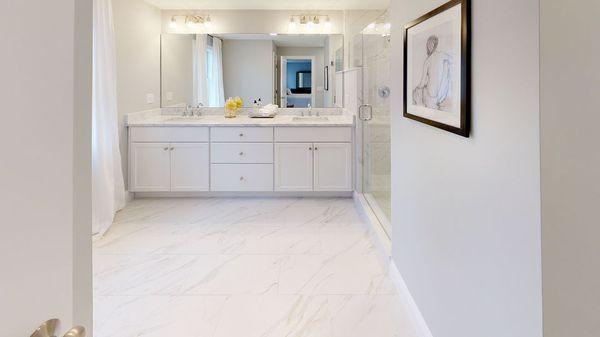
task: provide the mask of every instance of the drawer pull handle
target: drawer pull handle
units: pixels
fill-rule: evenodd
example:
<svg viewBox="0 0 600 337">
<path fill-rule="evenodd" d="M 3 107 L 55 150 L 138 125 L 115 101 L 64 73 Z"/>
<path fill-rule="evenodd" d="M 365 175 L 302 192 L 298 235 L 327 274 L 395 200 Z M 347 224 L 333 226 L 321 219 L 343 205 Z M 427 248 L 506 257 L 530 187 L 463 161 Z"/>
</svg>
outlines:
<svg viewBox="0 0 600 337">
<path fill-rule="evenodd" d="M 240 152 L 239 155 L 242 156 L 244 155 L 244 152 Z"/>
</svg>

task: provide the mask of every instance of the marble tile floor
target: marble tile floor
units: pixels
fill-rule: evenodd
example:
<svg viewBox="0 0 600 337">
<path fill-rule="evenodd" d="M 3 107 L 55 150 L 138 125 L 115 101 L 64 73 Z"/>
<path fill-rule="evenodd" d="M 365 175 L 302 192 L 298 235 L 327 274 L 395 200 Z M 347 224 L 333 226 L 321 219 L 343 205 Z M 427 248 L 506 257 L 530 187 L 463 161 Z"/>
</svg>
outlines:
<svg viewBox="0 0 600 337">
<path fill-rule="evenodd" d="M 136 337 L 140 336 L 209 337 L 412 337 L 412 331 L 386 270 L 380 263 L 366 226 L 355 209 L 353 200 L 345 198 L 175 198 L 135 200 L 117 215 L 114 224 L 104 237 L 94 241 L 94 337 Z"/>
</svg>

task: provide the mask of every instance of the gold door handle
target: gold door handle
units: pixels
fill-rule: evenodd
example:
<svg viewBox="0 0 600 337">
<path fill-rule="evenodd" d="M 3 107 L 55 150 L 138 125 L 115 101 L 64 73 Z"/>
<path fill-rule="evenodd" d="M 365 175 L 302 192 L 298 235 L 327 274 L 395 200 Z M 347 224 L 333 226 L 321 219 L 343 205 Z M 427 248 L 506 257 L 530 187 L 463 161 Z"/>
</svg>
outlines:
<svg viewBox="0 0 600 337">
<path fill-rule="evenodd" d="M 31 335 L 31 337 L 54 337 L 58 336 L 59 331 L 60 327 L 60 320 L 56 319 L 50 319 L 39 326 Z M 76 326 L 71 329 L 67 331 L 64 337 L 85 337 L 85 328 L 81 326 Z"/>
</svg>

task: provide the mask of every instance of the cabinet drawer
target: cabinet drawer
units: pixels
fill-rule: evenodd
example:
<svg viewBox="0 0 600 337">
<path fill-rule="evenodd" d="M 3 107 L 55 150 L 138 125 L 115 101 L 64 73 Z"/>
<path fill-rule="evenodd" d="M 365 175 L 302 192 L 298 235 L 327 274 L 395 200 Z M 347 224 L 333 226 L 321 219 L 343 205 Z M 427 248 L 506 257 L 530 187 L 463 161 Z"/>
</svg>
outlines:
<svg viewBox="0 0 600 337">
<path fill-rule="evenodd" d="M 273 142 L 273 127 L 211 127 L 211 141 L 216 142 Z"/>
<path fill-rule="evenodd" d="M 273 163 L 273 143 L 211 143 L 211 163 Z"/>
<path fill-rule="evenodd" d="M 273 191 L 273 164 L 211 164 L 211 191 Z"/>
<path fill-rule="evenodd" d="M 129 131 L 130 141 L 133 142 L 208 142 L 209 138 L 209 134 L 208 127 L 198 127 L 195 126 L 191 127 L 130 127 Z"/>
<path fill-rule="evenodd" d="M 352 136 L 352 129 L 349 127 L 275 127 L 275 141 L 278 142 L 351 142 Z"/>
</svg>

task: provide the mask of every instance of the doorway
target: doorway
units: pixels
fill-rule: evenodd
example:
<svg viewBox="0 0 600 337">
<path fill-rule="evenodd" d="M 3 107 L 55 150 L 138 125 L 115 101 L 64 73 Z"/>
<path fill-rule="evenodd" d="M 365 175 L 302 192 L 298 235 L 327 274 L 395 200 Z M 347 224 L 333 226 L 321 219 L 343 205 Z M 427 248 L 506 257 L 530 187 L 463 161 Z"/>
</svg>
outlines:
<svg viewBox="0 0 600 337">
<path fill-rule="evenodd" d="M 314 75 L 315 73 L 315 57 L 311 56 L 281 56 L 281 78 L 280 85 L 281 99 L 280 106 L 287 108 L 306 108 L 315 106 L 315 87 L 316 83 Z"/>
</svg>

